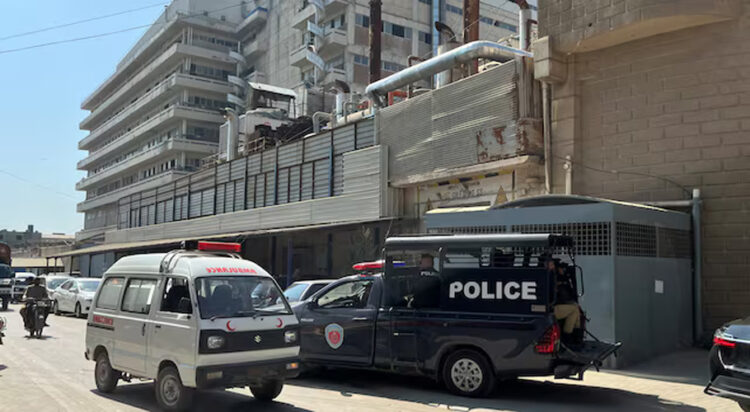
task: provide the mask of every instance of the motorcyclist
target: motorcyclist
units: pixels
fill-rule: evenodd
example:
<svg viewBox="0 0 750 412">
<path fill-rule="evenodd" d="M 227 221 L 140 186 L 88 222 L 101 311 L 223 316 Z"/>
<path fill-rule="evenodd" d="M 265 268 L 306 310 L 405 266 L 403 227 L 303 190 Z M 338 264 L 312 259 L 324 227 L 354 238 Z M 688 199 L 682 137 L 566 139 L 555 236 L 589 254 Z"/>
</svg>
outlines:
<svg viewBox="0 0 750 412">
<path fill-rule="evenodd" d="M 24 293 L 23 300 L 31 299 L 40 300 L 49 298 L 46 287 L 45 287 L 40 284 L 40 280 L 38 277 L 33 279 L 32 284 L 28 287 Z M 29 320 L 27 314 L 28 302 L 27 305 L 20 309 L 20 313 L 24 322 L 25 327 L 28 328 L 29 324 Z M 49 313 L 48 308 L 45 308 L 45 326 L 49 326 L 46 322 L 47 317 Z"/>
</svg>

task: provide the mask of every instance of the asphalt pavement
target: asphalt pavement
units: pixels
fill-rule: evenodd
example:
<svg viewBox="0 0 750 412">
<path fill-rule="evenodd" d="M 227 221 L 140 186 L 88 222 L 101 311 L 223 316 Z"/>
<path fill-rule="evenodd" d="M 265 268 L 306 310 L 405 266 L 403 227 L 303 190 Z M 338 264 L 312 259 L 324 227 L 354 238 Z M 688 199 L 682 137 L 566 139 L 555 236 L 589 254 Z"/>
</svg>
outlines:
<svg viewBox="0 0 750 412">
<path fill-rule="evenodd" d="M 196 394 L 193 411 L 337 411 L 565 411 L 740 411 L 733 402 L 703 394 L 706 352 L 694 350 L 682 352 L 625 370 L 587 373 L 583 382 L 546 379 L 524 379 L 501 383 L 493 396 L 487 399 L 470 399 L 450 395 L 429 380 L 378 373 L 342 370 L 328 370 L 317 375 L 288 382 L 281 395 L 275 402 L 263 403 L 254 400 L 248 390 L 209 391 Z M 18 313 L 19 305 L 12 305 L 10 311 L 0 313 L 9 322 L 4 345 L 0 346 L 0 411 L 23 411 L 33 407 L 33 411 L 144 411 L 157 410 L 151 382 L 122 383 L 112 395 L 104 395 L 96 390 L 93 378 L 94 363 L 84 359 L 85 320 L 66 316 L 49 315 L 50 328 L 45 329 L 43 339 L 29 339 L 22 329 L 22 322 Z"/>
</svg>

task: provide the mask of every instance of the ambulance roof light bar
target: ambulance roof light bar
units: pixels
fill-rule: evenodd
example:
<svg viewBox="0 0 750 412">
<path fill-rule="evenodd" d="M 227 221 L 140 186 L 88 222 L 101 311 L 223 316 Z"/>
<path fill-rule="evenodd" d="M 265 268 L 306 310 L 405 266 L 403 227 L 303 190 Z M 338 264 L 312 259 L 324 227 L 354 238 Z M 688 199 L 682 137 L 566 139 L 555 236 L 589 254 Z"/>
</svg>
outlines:
<svg viewBox="0 0 750 412">
<path fill-rule="evenodd" d="M 184 250 L 195 250 L 207 252 L 239 253 L 241 252 L 242 245 L 238 243 L 204 241 L 196 241 L 183 241 L 181 247 Z"/>
</svg>

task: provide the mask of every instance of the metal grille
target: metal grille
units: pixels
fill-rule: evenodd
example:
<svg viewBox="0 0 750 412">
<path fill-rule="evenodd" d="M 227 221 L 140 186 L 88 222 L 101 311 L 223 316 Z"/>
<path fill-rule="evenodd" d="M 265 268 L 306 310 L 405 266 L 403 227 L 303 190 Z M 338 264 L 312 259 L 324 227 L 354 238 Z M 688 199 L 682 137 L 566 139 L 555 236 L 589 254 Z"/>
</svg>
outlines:
<svg viewBox="0 0 750 412">
<path fill-rule="evenodd" d="M 433 233 L 437 234 L 441 233 L 446 234 L 487 234 L 506 233 L 507 229 L 504 225 L 497 225 L 495 226 L 488 226 L 466 227 L 453 227 L 433 228 L 428 230 L 428 233 Z"/>
<path fill-rule="evenodd" d="M 518 233 L 547 233 L 567 235 L 573 237 L 575 244 L 575 252 L 579 255 L 611 255 L 610 240 L 610 222 L 588 222 L 586 223 L 535 224 L 511 225 L 511 232 Z"/>
<path fill-rule="evenodd" d="M 622 256 L 657 257 L 657 249 L 656 226 L 627 223 L 621 222 L 616 222 L 616 247 L 617 255 Z"/>
<path fill-rule="evenodd" d="M 682 258 L 684 259 L 691 258 L 692 250 L 691 240 L 689 231 L 685 230 L 666 228 L 657 228 L 658 244 L 658 256 L 668 258 Z"/>
</svg>

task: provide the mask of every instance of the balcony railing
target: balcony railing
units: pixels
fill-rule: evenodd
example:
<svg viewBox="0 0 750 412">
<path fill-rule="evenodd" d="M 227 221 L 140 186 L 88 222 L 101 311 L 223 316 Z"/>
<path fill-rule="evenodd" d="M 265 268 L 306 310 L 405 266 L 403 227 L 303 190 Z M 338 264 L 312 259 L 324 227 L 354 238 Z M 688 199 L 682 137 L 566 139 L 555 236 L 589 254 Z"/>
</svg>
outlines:
<svg viewBox="0 0 750 412">
<path fill-rule="evenodd" d="M 182 138 L 177 138 L 164 141 L 151 148 L 143 150 L 114 164 L 80 180 L 76 185 L 76 190 L 82 190 L 97 182 L 101 181 L 110 176 L 123 172 L 140 164 L 148 160 L 152 160 L 167 152 L 175 150 L 180 151 L 207 152 L 213 151 L 217 148 L 218 143 L 207 142 Z"/>
</svg>

